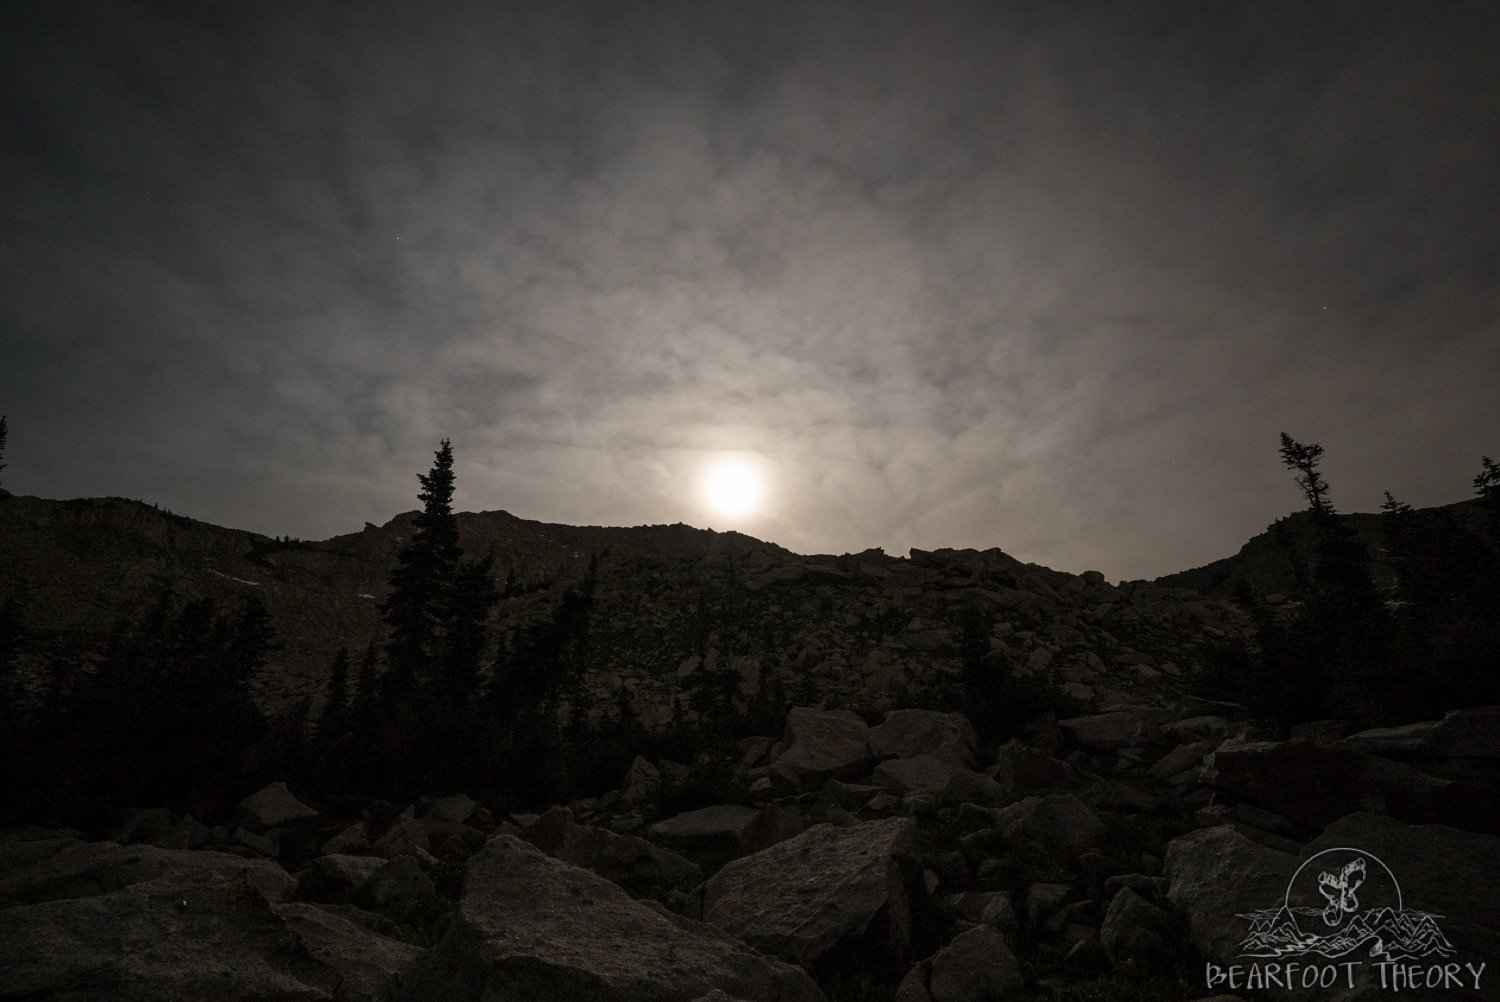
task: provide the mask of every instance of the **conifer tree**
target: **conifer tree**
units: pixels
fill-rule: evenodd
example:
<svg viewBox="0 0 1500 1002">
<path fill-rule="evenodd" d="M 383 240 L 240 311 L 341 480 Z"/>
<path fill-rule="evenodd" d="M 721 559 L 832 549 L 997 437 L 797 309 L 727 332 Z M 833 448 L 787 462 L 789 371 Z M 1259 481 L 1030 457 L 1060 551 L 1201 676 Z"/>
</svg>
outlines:
<svg viewBox="0 0 1500 1002">
<path fill-rule="evenodd" d="M 1317 468 L 1323 454 L 1323 447 L 1316 443 L 1305 445 L 1294 440 L 1283 431 L 1280 436 L 1281 445 L 1280 452 L 1284 464 L 1296 472 L 1295 480 L 1309 502 L 1309 509 L 1320 518 L 1334 514 L 1334 510 L 1328 499 L 1329 487 Z"/>
<path fill-rule="evenodd" d="M 444 602 L 461 558 L 456 518 L 451 507 L 454 490 L 453 456 L 450 441 L 445 438 L 441 443 L 430 474 L 417 475 L 422 487 L 419 497 L 424 507 L 414 521 L 414 533 L 398 553 L 397 564 L 390 575 L 390 593 L 382 609 L 389 632 L 386 648 L 388 663 L 386 691 L 393 701 L 404 701 L 414 696 L 419 677 L 429 673 L 439 650 Z"/>
<path fill-rule="evenodd" d="M 1474 477 L 1472 483 L 1482 504 L 1493 513 L 1500 514 L 1500 465 L 1488 456 L 1481 456 L 1482 471 Z M 4 438 L 0 438 L 1 445 Z"/>
<path fill-rule="evenodd" d="M 335 737 L 343 729 L 349 706 L 349 653 L 346 646 L 341 646 L 336 654 L 330 673 L 325 696 L 325 702 L 319 719 L 318 730 L 321 737 Z"/>
<path fill-rule="evenodd" d="M 0 414 L 0 470 L 4 469 L 7 465 L 3 462 L 8 430 L 6 416 Z"/>
<path fill-rule="evenodd" d="M 378 724 L 381 712 L 380 685 L 378 670 L 378 645 L 373 638 L 367 646 L 355 676 L 355 690 L 349 701 L 349 722 L 352 729 L 363 739 L 369 739 Z"/>
</svg>

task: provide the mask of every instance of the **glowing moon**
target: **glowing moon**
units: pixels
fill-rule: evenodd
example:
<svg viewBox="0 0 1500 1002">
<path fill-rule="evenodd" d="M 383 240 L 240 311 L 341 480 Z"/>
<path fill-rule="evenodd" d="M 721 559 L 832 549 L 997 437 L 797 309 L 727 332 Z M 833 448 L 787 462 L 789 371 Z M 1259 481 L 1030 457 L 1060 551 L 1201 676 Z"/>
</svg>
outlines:
<svg viewBox="0 0 1500 1002">
<path fill-rule="evenodd" d="M 711 511 L 726 517 L 744 517 L 755 513 L 760 507 L 765 495 L 765 483 L 760 471 L 748 460 L 736 458 L 722 458 L 709 466 L 704 472 L 701 483 L 702 500 Z"/>
</svg>

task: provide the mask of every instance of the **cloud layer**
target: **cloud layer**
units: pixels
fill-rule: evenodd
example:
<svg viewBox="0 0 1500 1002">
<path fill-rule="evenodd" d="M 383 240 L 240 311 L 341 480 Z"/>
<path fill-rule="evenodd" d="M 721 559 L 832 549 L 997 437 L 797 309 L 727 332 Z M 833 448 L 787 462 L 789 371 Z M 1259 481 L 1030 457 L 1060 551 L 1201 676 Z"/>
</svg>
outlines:
<svg viewBox="0 0 1500 1002">
<path fill-rule="evenodd" d="M 1491 5 L 1425 5 L 826 5 L 35 5 L 5 8 L 4 112 L 23 140 L 0 151 L 0 409 L 11 414 L 10 489 L 47 495 L 137 495 L 193 516 L 272 533 L 327 536 L 408 508 L 439 437 L 455 441 L 461 506 L 571 523 L 687 522 L 742 529 L 802 551 L 997 545 L 1024 559 L 1117 577 L 1153 576 L 1221 557 L 1298 501 L 1275 456 L 1278 431 L 1325 444 L 1336 504 L 1368 510 L 1387 488 L 1419 505 L 1456 500 L 1500 433 L 1493 374 L 1500 371 L 1500 98 L 1490 79 L 1500 20 Z M 775 480 L 767 511 L 734 526 L 701 511 L 693 478 L 719 452 L 759 455 Z"/>
</svg>

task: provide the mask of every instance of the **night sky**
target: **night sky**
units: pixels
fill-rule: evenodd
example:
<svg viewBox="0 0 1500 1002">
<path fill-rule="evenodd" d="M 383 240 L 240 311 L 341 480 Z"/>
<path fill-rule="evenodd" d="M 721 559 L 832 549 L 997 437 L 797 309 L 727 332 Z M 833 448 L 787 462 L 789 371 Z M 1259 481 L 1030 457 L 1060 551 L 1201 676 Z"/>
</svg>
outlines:
<svg viewBox="0 0 1500 1002">
<path fill-rule="evenodd" d="M 1385 488 L 1419 507 L 1465 499 L 1482 453 L 1500 456 L 1500 11 L 1494 2 L 893 4 L 91 3 L 7 1 L 0 10 L 0 410 L 10 417 L 5 488 L 46 497 L 125 495 L 230 527 L 319 539 L 408 511 L 440 437 L 454 441 L 459 507 L 576 524 L 686 523 L 749 532 L 804 553 L 995 545 L 1022 559 L 1117 578 L 1151 577 L 1223 557 L 1301 501 L 1277 454 L 1279 431 L 1322 444 L 1337 507 L 1373 511 Z M 705 468 L 729 458 L 763 478 L 764 499 L 742 516 L 707 508 L 699 486 Z"/>
</svg>

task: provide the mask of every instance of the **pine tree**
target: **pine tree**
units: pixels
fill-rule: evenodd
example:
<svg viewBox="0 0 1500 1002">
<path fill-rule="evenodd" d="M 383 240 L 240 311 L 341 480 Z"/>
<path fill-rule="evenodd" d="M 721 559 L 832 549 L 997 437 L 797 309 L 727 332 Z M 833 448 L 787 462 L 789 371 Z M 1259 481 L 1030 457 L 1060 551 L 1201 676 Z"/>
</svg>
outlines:
<svg viewBox="0 0 1500 1002">
<path fill-rule="evenodd" d="M 390 576 L 390 593 L 383 607 L 384 619 L 389 629 L 386 651 L 388 662 L 386 686 L 389 697 L 396 702 L 410 699 L 438 656 L 445 599 L 461 558 L 456 517 L 451 509 L 454 490 L 453 456 L 450 441 L 445 438 L 441 443 L 430 474 L 417 476 L 423 488 L 419 495 L 423 508 L 414 521 L 414 533 L 398 553 L 397 564 Z"/>
<path fill-rule="evenodd" d="M 8 431 L 6 416 L 0 414 L 0 470 L 4 469 L 7 465 L 3 462 Z"/>
<path fill-rule="evenodd" d="M 457 709 L 472 705 L 474 698 L 483 688 L 483 659 L 490 637 L 489 619 L 500 597 L 494 582 L 492 555 L 477 561 L 461 561 L 444 598 L 441 618 L 443 629 L 443 671 L 444 699 Z"/>
<path fill-rule="evenodd" d="M 325 702 L 319 719 L 318 730 L 321 737 L 336 737 L 342 730 L 349 711 L 349 653 L 346 646 L 341 646 L 336 654 L 330 673 L 325 696 Z"/>
<path fill-rule="evenodd" d="M 1302 490 L 1309 503 L 1309 510 L 1322 519 L 1335 513 L 1329 499 L 1329 485 L 1319 472 L 1317 468 L 1323 454 L 1323 447 L 1316 443 L 1305 445 L 1297 442 L 1283 431 L 1280 436 L 1281 445 L 1280 452 L 1283 463 L 1296 472 L 1295 481 Z"/>
<path fill-rule="evenodd" d="M 1481 456 L 1482 470 L 1472 480 L 1476 495 L 1480 498 L 1482 504 L 1493 513 L 1500 514 L 1500 465 L 1488 456 Z M 0 444 L 3 444 L 3 437 L 0 437 Z"/>
</svg>

